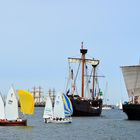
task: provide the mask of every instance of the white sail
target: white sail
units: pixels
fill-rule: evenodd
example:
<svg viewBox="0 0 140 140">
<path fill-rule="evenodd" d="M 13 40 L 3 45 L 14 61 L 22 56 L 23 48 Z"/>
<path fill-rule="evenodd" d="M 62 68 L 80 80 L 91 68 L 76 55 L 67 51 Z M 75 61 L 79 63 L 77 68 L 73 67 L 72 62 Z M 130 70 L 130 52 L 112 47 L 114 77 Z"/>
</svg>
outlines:
<svg viewBox="0 0 140 140">
<path fill-rule="evenodd" d="M 8 93 L 6 101 L 5 112 L 5 116 L 7 120 L 17 120 L 15 119 L 19 118 L 18 113 L 18 103 L 16 95 L 14 89 L 11 87 Z"/>
<path fill-rule="evenodd" d="M 54 110 L 54 115 L 55 119 L 56 117 L 61 118 L 65 118 L 64 109 L 64 104 L 62 98 L 62 93 L 57 93 L 56 98 L 55 96 Z"/>
<path fill-rule="evenodd" d="M 5 113 L 4 104 L 1 94 L 0 95 L 0 119 L 5 119 Z"/>
<path fill-rule="evenodd" d="M 43 117 L 44 118 L 48 118 L 53 117 L 53 111 L 52 106 L 52 102 L 49 95 L 48 97 L 47 95 L 45 106 Z"/>
<path fill-rule="evenodd" d="M 119 105 L 119 109 L 122 109 L 122 103 L 120 99 Z"/>
<path fill-rule="evenodd" d="M 122 71 L 126 87 L 128 94 L 128 96 L 140 96 L 140 65 L 137 65 L 133 66 L 125 66 L 121 67 L 122 69 Z"/>
</svg>

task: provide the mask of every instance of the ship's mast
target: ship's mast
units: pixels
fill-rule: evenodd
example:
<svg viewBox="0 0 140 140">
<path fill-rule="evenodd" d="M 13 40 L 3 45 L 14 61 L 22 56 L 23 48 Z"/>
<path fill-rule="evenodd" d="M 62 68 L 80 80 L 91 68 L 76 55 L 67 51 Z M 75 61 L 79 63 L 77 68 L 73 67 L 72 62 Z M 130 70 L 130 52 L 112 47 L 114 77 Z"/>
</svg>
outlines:
<svg viewBox="0 0 140 140">
<path fill-rule="evenodd" d="M 87 49 L 84 49 L 83 46 L 83 42 L 82 42 L 80 51 L 82 55 L 81 57 L 82 61 L 82 88 L 81 86 L 82 90 L 82 97 L 84 97 L 84 73 L 85 59 L 85 54 L 87 53 Z"/>
<path fill-rule="evenodd" d="M 94 65 L 92 65 L 93 69 L 93 76 L 92 89 L 92 98 L 94 98 L 94 89 L 95 77 L 95 71 L 96 69 Z"/>
</svg>

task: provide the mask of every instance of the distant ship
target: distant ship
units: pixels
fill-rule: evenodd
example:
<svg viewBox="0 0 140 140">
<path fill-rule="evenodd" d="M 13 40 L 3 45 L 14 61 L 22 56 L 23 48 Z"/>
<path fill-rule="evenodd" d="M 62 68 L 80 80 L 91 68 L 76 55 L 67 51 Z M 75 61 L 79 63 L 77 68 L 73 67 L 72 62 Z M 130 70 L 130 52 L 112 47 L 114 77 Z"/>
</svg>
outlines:
<svg viewBox="0 0 140 140">
<path fill-rule="evenodd" d="M 43 91 L 41 87 L 42 86 L 36 87 L 34 86 L 32 91 L 31 92 L 34 98 L 34 106 L 37 107 L 45 107 L 45 103 L 44 98 Z"/>
<path fill-rule="evenodd" d="M 109 110 L 114 108 L 110 105 L 103 105 L 102 108 L 104 110 Z"/>
<path fill-rule="evenodd" d="M 131 66 L 123 66 L 121 67 L 125 83 L 128 95 L 130 99 L 130 101 L 123 104 L 123 110 L 127 115 L 129 120 L 140 120 L 140 65 L 133 65 Z"/>
<path fill-rule="evenodd" d="M 69 66 L 69 78 L 68 83 L 72 83 L 69 85 L 71 85 L 69 89 L 67 85 L 67 94 L 70 99 L 72 103 L 73 109 L 73 116 L 100 116 L 102 111 L 102 102 L 103 102 L 101 97 L 102 95 L 102 93 L 99 87 L 98 78 L 96 69 L 99 63 L 99 60 L 91 59 L 86 59 L 85 56 L 86 52 L 87 54 L 87 49 L 83 48 L 83 44 L 82 42 L 80 51 L 81 53 L 81 58 L 68 58 Z M 80 66 L 81 65 L 81 71 L 82 75 L 80 80 L 81 86 L 81 90 L 79 93 L 81 94 L 78 94 L 77 83 L 80 83 L 76 81 L 77 79 Z M 74 75 L 74 69 L 70 66 L 74 63 L 78 63 L 79 64 L 77 69 L 78 69 L 75 76 Z M 91 70 L 90 75 L 88 75 L 88 71 L 89 66 Z M 89 84 L 93 86 L 90 88 Z M 87 94 L 85 94 L 85 91 L 87 91 Z"/>
</svg>

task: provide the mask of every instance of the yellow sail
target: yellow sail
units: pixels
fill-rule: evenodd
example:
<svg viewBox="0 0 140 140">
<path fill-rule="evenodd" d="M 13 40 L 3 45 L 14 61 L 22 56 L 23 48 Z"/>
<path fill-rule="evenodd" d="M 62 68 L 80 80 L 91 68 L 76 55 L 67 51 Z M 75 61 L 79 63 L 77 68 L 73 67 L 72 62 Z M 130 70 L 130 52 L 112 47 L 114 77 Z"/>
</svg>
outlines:
<svg viewBox="0 0 140 140">
<path fill-rule="evenodd" d="M 33 95 L 29 92 L 24 90 L 18 90 L 19 99 L 21 108 L 20 111 L 24 113 L 25 114 L 33 114 L 34 112 L 34 99 Z"/>
</svg>

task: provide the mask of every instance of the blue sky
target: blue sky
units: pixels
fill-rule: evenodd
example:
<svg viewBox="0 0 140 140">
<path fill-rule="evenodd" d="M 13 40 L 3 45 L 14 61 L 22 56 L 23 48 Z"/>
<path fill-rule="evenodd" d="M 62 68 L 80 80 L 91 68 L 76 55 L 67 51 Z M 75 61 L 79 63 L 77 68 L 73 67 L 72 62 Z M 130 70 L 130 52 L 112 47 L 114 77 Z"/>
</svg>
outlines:
<svg viewBox="0 0 140 140">
<path fill-rule="evenodd" d="M 30 89 L 35 85 L 43 87 L 45 92 L 48 92 L 49 88 L 54 88 L 57 90 L 64 90 L 67 76 L 67 57 L 75 56 L 80 56 L 79 50 L 82 40 L 84 43 L 84 47 L 88 49 L 88 55 L 101 60 L 98 72 L 102 75 L 106 75 L 104 79 L 100 79 L 103 92 L 107 81 L 108 85 L 106 96 L 111 101 L 109 102 L 114 104 L 121 99 L 127 99 L 127 95 L 121 71 L 119 66 L 125 65 L 138 64 L 140 56 L 140 12 L 139 6 L 140 4 L 139 0 L 88 0 L 48 0 L 26 0 L 22 1 L 14 0 L 1 1 L 0 2 L 0 76 L 0 90 L 3 94 L 7 93 L 11 84 L 14 84 L 15 88 Z"/>
</svg>

